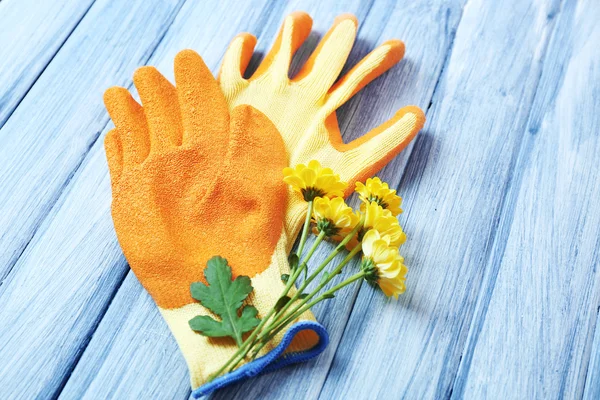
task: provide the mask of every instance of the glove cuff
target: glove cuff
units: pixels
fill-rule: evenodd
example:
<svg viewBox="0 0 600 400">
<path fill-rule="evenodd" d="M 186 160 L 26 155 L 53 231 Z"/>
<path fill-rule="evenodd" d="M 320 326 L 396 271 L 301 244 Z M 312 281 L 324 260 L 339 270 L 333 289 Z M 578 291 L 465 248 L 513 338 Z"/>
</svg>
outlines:
<svg viewBox="0 0 600 400">
<path fill-rule="evenodd" d="M 320 324 L 314 321 L 302 321 L 293 325 L 287 330 L 279 344 L 272 350 L 265 355 L 243 366 L 232 372 L 222 376 L 193 390 L 192 397 L 197 398 L 207 395 L 218 389 L 265 372 L 270 372 L 294 363 L 304 362 L 317 356 L 324 351 L 329 342 L 329 335 L 325 328 Z M 310 336 L 315 336 L 319 338 L 314 346 L 301 351 L 290 351 L 293 342 L 298 342 L 299 336 L 308 334 Z"/>
</svg>

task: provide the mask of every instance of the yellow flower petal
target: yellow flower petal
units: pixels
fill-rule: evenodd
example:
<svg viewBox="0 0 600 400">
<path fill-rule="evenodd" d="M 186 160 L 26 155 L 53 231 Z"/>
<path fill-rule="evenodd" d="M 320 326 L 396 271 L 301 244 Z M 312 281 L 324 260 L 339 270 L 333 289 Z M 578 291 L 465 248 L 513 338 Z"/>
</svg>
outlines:
<svg viewBox="0 0 600 400">
<path fill-rule="evenodd" d="M 373 202 L 375 202 L 391 212 L 394 217 L 402 212 L 401 205 L 403 199 L 397 195 L 395 190 L 390 189 L 388 184 L 386 182 L 382 182 L 378 177 L 367 179 L 366 183 L 356 182 L 355 189 L 362 201 L 367 204 Z"/>
<path fill-rule="evenodd" d="M 328 237 L 329 236 L 343 237 L 352 231 L 358 222 L 358 217 L 342 198 L 337 197 L 332 199 L 325 197 L 314 199 L 313 216 L 313 220 L 317 225 L 318 231 L 325 230 Z"/>
<path fill-rule="evenodd" d="M 317 160 L 311 160 L 307 166 L 303 164 L 299 164 L 292 168 L 285 168 L 283 172 L 284 176 L 284 182 L 288 183 L 294 190 L 301 193 L 306 201 L 311 201 L 318 197 L 327 197 L 331 198 L 338 197 L 343 197 L 343 193 L 347 187 L 347 183 L 340 181 L 340 177 L 333 172 L 330 168 L 323 168 Z"/>
<path fill-rule="evenodd" d="M 362 250 L 364 255 L 363 262 L 363 269 L 367 274 L 366 280 L 375 281 L 386 295 L 396 297 L 405 291 L 405 277 L 407 270 L 403 263 L 404 259 L 400 256 L 396 247 L 389 245 L 389 241 L 385 240 L 386 237 L 381 235 L 377 230 L 371 229 L 364 235 L 362 243 Z"/>
</svg>

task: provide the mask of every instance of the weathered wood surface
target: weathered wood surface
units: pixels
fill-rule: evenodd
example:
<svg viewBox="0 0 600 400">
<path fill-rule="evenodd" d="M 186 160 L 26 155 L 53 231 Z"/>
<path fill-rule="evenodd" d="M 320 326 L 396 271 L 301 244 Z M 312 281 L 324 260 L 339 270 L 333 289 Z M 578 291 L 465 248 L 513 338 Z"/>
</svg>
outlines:
<svg viewBox="0 0 600 400">
<path fill-rule="evenodd" d="M 72 0 L 60 2 L 49 0 L 5 0 L 0 3 L 0 127 L 4 124 L 30 88 L 88 10 L 94 0 Z"/>
<path fill-rule="evenodd" d="M 151 63 L 171 78 L 173 57 L 181 48 L 194 48 L 215 72 L 228 42 L 237 32 L 248 31 L 259 37 L 258 53 L 268 50 L 285 14 L 300 8 L 315 18 L 314 33 L 295 59 L 295 72 L 338 13 L 353 12 L 361 23 L 358 41 L 348 64 L 352 65 L 383 40 L 396 37 L 405 41 L 408 53 L 400 65 L 372 84 L 341 109 L 340 122 L 346 141 L 359 136 L 407 104 L 417 104 L 427 111 L 428 124 L 412 146 L 381 172 L 406 198 L 401 220 L 410 238 L 403 250 L 410 269 L 407 293 L 397 302 L 389 301 L 367 285 L 344 291 L 336 300 L 316 308 L 315 313 L 331 332 L 331 345 L 317 360 L 260 377 L 216 393 L 212 398 L 516 398 L 600 397 L 600 329 L 596 325 L 600 295 L 598 272 L 600 236 L 599 116 L 600 98 L 600 4 L 594 1 L 464 1 L 282 2 L 270 0 L 207 2 L 184 0 L 68 2 L 59 7 L 48 2 L 31 14 L 15 0 L 2 0 L 0 8 L 0 70 L 0 362 L 0 398 L 187 398 L 190 392 L 186 366 L 152 301 L 129 270 L 117 243 L 110 218 L 110 190 L 101 137 L 111 127 L 101 101 L 102 90 L 112 85 L 130 86 L 134 67 Z M 28 16 L 18 25 L 15 16 Z"/>
<path fill-rule="evenodd" d="M 598 349 L 591 355 L 593 336 L 600 304 L 600 183 L 598 155 L 600 151 L 600 117 L 597 112 L 600 98 L 600 25 L 600 9 L 597 2 L 585 0 L 580 2 L 566 2 L 556 17 L 556 23 L 543 65 L 543 70 L 526 128 L 521 131 L 523 139 L 513 170 L 512 182 L 506 193 L 499 225 L 504 237 L 496 238 L 486 270 L 482 295 L 478 298 L 477 313 L 471 325 L 468 345 L 455 386 L 455 391 L 467 398 L 481 398 L 492 395 L 506 398 L 515 394 L 523 398 L 581 398 L 589 365 L 588 385 L 595 386 L 595 398 L 600 398 L 597 364 L 590 364 L 590 356 L 598 358 Z"/>
<path fill-rule="evenodd" d="M 0 245 L 1 277 L 6 276 L 0 287 L 0 319 L 2 323 L 0 330 L 0 385 L 3 398 L 53 397 L 60 391 L 106 307 L 106 298 L 112 297 L 110 279 L 122 279 L 125 267 L 121 263 L 121 274 L 97 267 L 99 263 L 120 260 L 115 246 L 111 252 L 101 243 L 91 242 L 86 231 L 103 222 L 106 236 L 115 236 L 104 214 L 92 211 L 109 207 L 107 192 L 102 190 L 102 177 L 85 181 L 86 188 L 84 196 L 69 196 L 70 188 L 69 181 L 75 176 L 87 153 L 109 120 L 101 102 L 102 92 L 109 85 L 127 83 L 138 64 L 145 63 L 171 23 L 182 1 L 143 1 L 122 2 L 96 1 L 0 131 L 2 140 L 0 173 L 3 189 L 0 193 L 2 241 Z M 75 207 L 68 209 L 67 224 L 61 224 L 62 220 L 53 218 L 62 205 L 74 203 L 86 204 L 78 213 Z M 91 246 L 81 253 L 77 250 L 86 244 Z M 72 274 L 75 268 L 82 274 Z"/>
</svg>

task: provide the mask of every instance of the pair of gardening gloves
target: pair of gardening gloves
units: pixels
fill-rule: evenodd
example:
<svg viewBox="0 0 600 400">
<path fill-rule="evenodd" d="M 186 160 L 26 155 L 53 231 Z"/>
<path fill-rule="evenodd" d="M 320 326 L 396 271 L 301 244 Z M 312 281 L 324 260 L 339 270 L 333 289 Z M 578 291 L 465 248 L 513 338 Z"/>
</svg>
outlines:
<svg viewBox="0 0 600 400">
<path fill-rule="evenodd" d="M 113 191 L 112 214 L 119 242 L 133 271 L 153 298 L 176 339 L 189 367 L 194 396 L 199 397 L 237 380 L 316 356 L 328 343 L 327 331 L 308 312 L 264 348 L 261 357 L 207 383 L 209 376 L 217 371 L 238 349 L 231 338 L 209 338 L 191 330 L 189 320 L 200 315 L 213 315 L 190 295 L 190 285 L 194 282 L 206 282 L 204 272 L 208 259 L 218 255 L 228 260 L 233 276 L 248 275 L 254 289 L 248 300 L 262 317 L 274 306 L 284 287 L 281 276 L 289 272 L 288 255 L 305 218 L 306 203 L 283 183 L 282 169 L 315 160 L 332 169 L 351 185 L 370 177 L 407 146 L 424 124 L 423 111 L 413 106 L 402 108 L 391 119 L 348 145 L 342 141 L 335 111 L 363 87 L 394 65 L 404 56 L 404 44 L 397 40 L 388 41 L 376 48 L 336 83 L 352 47 L 357 33 L 357 20 L 349 14 L 339 17 L 296 77 L 289 79 L 288 72 L 293 55 L 310 33 L 312 20 L 306 13 L 296 12 L 287 17 L 272 48 L 251 78 L 245 79 L 243 75 L 252 55 L 257 38 L 245 32 L 234 38 L 225 55 L 218 79 L 214 78 L 200 56 L 191 50 L 183 50 L 175 58 L 175 87 L 153 67 L 142 67 L 134 73 L 134 82 L 142 104 L 137 103 L 126 89 L 118 87 L 109 88 L 104 96 L 106 107 L 116 127 L 106 135 L 105 144 Z"/>
</svg>

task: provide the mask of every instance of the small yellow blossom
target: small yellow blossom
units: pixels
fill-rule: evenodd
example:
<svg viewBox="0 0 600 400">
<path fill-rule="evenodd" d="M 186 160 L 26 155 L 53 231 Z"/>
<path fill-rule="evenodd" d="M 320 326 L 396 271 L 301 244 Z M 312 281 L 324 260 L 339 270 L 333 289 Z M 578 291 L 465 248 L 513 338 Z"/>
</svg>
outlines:
<svg viewBox="0 0 600 400">
<path fill-rule="evenodd" d="M 390 245 L 398 247 L 406 241 L 406 236 L 396 217 L 392 213 L 390 210 L 381 208 L 383 207 L 375 202 L 370 202 L 365 205 L 363 211 L 365 214 L 365 220 L 362 232 L 366 232 L 370 229 L 376 229 L 381 235 L 389 238 Z"/>
<path fill-rule="evenodd" d="M 322 167 L 318 161 L 312 160 L 307 165 L 299 164 L 294 168 L 287 167 L 283 170 L 284 178 L 284 182 L 290 185 L 296 191 L 302 194 L 305 201 L 311 201 L 318 197 L 343 197 L 343 192 L 347 187 L 347 183 L 341 181 L 339 175 L 335 174 L 331 169 Z"/>
<path fill-rule="evenodd" d="M 403 262 L 403 258 L 399 255 L 397 247 L 390 245 L 388 237 L 380 235 L 376 230 L 369 230 L 364 236 L 362 244 L 363 259 L 361 265 L 362 270 L 366 273 L 365 278 L 369 282 L 377 283 L 386 296 L 392 296 L 397 299 L 398 295 L 405 291 L 405 277 L 407 269 Z"/>
<path fill-rule="evenodd" d="M 406 274 L 408 271 L 407 267 L 404 264 L 404 259 L 402 256 L 398 256 L 398 262 L 400 266 L 400 271 L 397 276 L 391 279 L 380 279 L 378 283 L 381 289 L 387 297 L 393 296 L 397 299 L 399 294 L 405 293 L 406 288 L 405 284 L 406 280 Z"/>
<path fill-rule="evenodd" d="M 325 232 L 327 237 L 344 237 L 355 227 L 359 220 L 358 215 L 353 212 L 352 208 L 347 205 L 341 197 L 336 197 L 332 199 L 324 197 L 314 199 L 313 220 L 316 224 L 316 228 L 318 232 Z"/>
<path fill-rule="evenodd" d="M 401 208 L 402 198 L 396 194 L 396 190 L 390 189 L 388 183 L 382 181 L 377 177 L 367 179 L 366 184 L 357 181 L 355 190 L 359 195 L 360 199 L 366 204 L 373 202 L 375 202 L 391 212 L 394 217 L 404 211 Z"/>
</svg>

